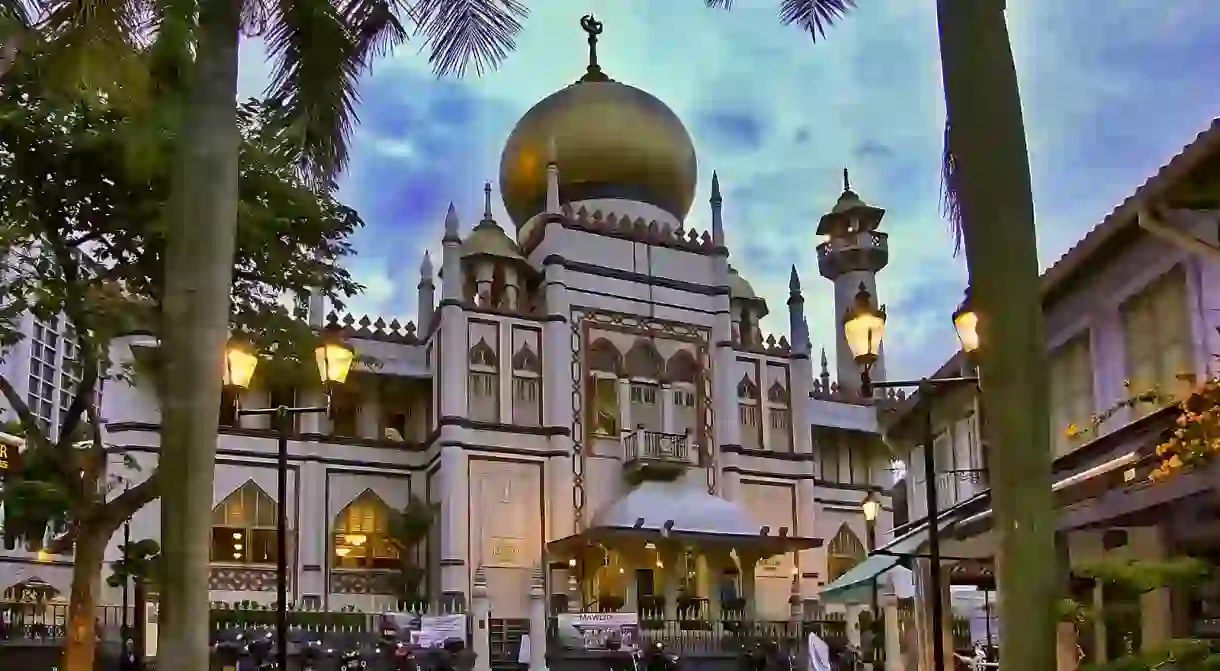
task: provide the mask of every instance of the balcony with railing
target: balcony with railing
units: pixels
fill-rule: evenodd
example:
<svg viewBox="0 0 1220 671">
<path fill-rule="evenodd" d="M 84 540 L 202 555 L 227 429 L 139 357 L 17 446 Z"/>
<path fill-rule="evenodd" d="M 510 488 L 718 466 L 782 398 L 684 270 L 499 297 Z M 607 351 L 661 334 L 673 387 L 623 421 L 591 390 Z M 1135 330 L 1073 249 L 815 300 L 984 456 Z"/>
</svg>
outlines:
<svg viewBox="0 0 1220 671">
<path fill-rule="evenodd" d="M 652 431 L 640 427 L 624 437 L 625 458 L 624 462 L 625 476 L 632 482 L 647 480 L 673 480 L 681 476 L 692 464 L 689 451 L 690 439 L 689 432 L 677 434 Z"/>
</svg>

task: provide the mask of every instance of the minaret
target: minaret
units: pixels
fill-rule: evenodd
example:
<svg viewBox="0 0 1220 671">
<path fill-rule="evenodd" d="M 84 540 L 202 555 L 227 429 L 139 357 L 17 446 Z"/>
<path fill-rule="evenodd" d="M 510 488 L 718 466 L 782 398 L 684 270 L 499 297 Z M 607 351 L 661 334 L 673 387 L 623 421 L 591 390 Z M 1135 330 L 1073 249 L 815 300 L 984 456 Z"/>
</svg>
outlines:
<svg viewBox="0 0 1220 671">
<path fill-rule="evenodd" d="M 466 430 L 461 423 L 467 415 L 467 382 L 468 328 L 462 289 L 461 244 L 458 219 L 454 205 L 450 203 L 446 216 L 441 276 L 442 296 L 439 306 L 440 325 L 433 342 L 434 351 L 440 351 L 433 368 L 433 384 L 439 386 L 436 413 L 439 425 L 440 467 L 435 478 L 440 504 L 440 569 L 439 583 L 442 603 L 466 603 L 470 583 L 469 550 L 469 486 L 467 454 L 462 446 L 467 441 Z"/>
<path fill-rule="evenodd" d="M 435 308 L 435 298 L 434 271 L 429 252 L 426 249 L 420 268 L 420 280 L 418 285 L 417 322 L 417 332 L 422 335 L 427 334 L 432 322 L 433 312 Z"/>
<path fill-rule="evenodd" d="M 851 305 L 862 284 L 877 302 L 876 274 L 888 264 L 888 243 L 886 234 L 877 230 L 886 210 L 868 205 L 851 189 L 848 170 L 844 167 L 843 174 L 844 189 L 832 210 L 821 218 L 816 233 L 825 239 L 816 249 L 820 274 L 834 283 L 837 379 L 840 390 L 859 391 L 860 371 L 847 344 L 842 327 L 843 316 Z M 883 348 L 872 370 L 872 377 L 877 380 L 884 380 Z"/>
<path fill-rule="evenodd" d="M 719 247 L 723 247 L 725 243 L 722 215 L 722 201 L 718 173 L 714 170 L 712 178 L 712 191 L 710 199 L 712 228 L 712 236 L 713 244 Z"/>
</svg>

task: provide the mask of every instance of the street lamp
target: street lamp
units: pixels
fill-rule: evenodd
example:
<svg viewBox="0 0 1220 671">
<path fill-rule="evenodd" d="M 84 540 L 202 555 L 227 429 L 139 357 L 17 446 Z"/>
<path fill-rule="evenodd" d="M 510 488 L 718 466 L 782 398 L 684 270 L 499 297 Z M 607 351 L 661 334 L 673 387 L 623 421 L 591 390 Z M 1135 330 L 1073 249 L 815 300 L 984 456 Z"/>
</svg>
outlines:
<svg viewBox="0 0 1220 671">
<path fill-rule="evenodd" d="M 963 301 L 951 316 L 962 349 L 968 356 L 973 354 L 978 348 L 980 343 L 978 331 L 978 317 L 974 311 L 970 291 L 967 289 Z"/>
<path fill-rule="evenodd" d="M 871 396 L 870 372 L 878 357 L 886 320 L 886 313 L 884 307 L 877 308 L 870 293 L 862 281 L 852 304 L 845 312 L 843 325 L 845 338 L 855 360 L 862 368 L 861 378 L 862 382 L 862 391 L 865 396 Z"/>
<path fill-rule="evenodd" d="M 288 573 L 287 556 L 287 511 L 288 437 L 292 419 L 298 415 L 314 413 L 330 413 L 332 387 L 345 382 L 355 358 L 354 350 L 340 340 L 324 335 L 323 340 L 314 350 L 320 380 L 323 384 L 326 396 L 326 406 L 290 407 L 281 405 L 273 408 L 245 409 L 236 400 L 238 416 L 271 416 L 277 437 L 277 478 L 278 510 L 276 532 L 276 569 L 277 607 L 276 636 L 277 658 L 280 669 L 288 669 L 287 639 L 288 635 L 287 590 Z M 224 384 L 236 390 L 248 389 L 259 361 L 257 354 L 246 344 L 234 341 L 230 343 L 225 356 Z"/>
<path fill-rule="evenodd" d="M 875 663 L 882 660 L 879 651 L 884 647 L 878 644 L 882 638 L 882 634 L 880 630 L 881 618 L 877 577 L 874 576 L 871 585 L 870 649 L 868 651 L 869 662 Z M 870 553 L 876 551 L 876 523 L 881 511 L 881 503 L 875 492 L 870 490 L 861 504 L 863 514 L 865 518 L 867 549 Z"/>
<path fill-rule="evenodd" d="M 946 653 L 943 635 L 944 605 L 941 598 L 942 590 L 940 539 L 938 524 L 937 486 L 934 448 L 935 436 L 930 398 L 936 388 L 968 384 L 978 385 L 978 376 L 948 377 L 893 381 L 873 381 L 869 375 L 878 358 L 886 317 L 884 309 L 875 307 L 871 296 L 862 283 L 852 306 L 845 314 L 843 326 L 845 338 L 857 364 L 861 367 L 861 391 L 863 396 L 871 398 L 874 389 L 915 388 L 919 390 L 919 404 L 923 410 L 922 425 L 923 461 L 928 528 L 928 560 L 931 567 L 929 590 L 932 601 L 932 628 L 933 668 L 937 671 L 946 670 Z M 963 348 L 968 354 L 978 347 L 977 317 L 971 308 L 968 298 L 953 314 L 954 325 Z"/>
</svg>

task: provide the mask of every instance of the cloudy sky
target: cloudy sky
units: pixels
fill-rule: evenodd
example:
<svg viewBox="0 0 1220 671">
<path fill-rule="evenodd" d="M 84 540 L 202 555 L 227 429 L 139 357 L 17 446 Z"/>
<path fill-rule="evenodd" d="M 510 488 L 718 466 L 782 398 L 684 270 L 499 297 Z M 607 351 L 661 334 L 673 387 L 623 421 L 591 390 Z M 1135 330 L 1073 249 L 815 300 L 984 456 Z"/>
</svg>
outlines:
<svg viewBox="0 0 1220 671">
<path fill-rule="evenodd" d="M 707 10 L 699 0 L 526 0 L 532 10 L 515 52 L 499 72 L 458 81 L 434 79 L 418 46 L 408 44 L 381 62 L 364 82 L 351 166 L 342 184 L 342 198 L 360 211 L 369 226 L 358 235 L 354 273 L 369 289 L 352 307 L 354 312 L 413 318 L 420 257 L 425 249 L 438 250 L 446 205 L 453 200 L 467 228 L 479 218 L 483 181 L 495 179 L 504 138 L 529 106 L 582 74 L 587 50 L 577 20 L 591 10 L 605 23 L 599 57 L 609 76 L 649 91 L 673 108 L 695 138 L 701 190 L 688 222 L 701 231 L 708 220 L 706 202 L 712 169 L 721 175 L 731 261 L 768 301 L 775 313 L 763 330 L 784 331 L 787 273 L 793 263 L 803 275 L 814 347 L 832 346 L 835 326 L 828 282 L 818 277 L 814 255 L 816 220 L 839 195 L 841 168 L 851 166 L 853 186 L 866 200 L 886 208 L 892 260 L 878 282 L 890 315 L 887 346 L 890 374 L 915 375 L 932 371 L 956 348 L 949 319 L 965 285 L 964 259 L 953 259 L 948 233 L 937 207 L 943 109 L 933 0 L 859 0 L 860 8 L 815 45 L 798 30 L 779 27 L 774 0 L 737 2 L 732 12 Z M 1021 83 L 1030 145 L 1042 265 L 1048 265 L 1220 113 L 1220 16 L 1211 0 L 1010 0 L 1009 20 Z M 252 40 L 243 49 L 242 93 L 255 96 L 265 87 L 268 67 L 261 45 Z"/>
</svg>

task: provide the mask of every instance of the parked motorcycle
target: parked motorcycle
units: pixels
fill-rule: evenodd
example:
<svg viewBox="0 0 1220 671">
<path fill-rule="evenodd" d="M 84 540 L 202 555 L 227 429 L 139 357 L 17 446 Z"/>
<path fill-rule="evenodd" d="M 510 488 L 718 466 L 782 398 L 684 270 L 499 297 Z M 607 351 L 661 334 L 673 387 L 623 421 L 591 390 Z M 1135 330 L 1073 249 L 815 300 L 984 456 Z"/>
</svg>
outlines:
<svg viewBox="0 0 1220 671">
<path fill-rule="evenodd" d="M 222 671 L 237 671 L 242 659 L 246 654 L 246 641 L 243 633 L 238 632 L 228 635 L 222 635 L 212 644 L 213 654 L 219 663 Z"/>
<path fill-rule="evenodd" d="M 353 648 L 349 648 L 343 652 L 340 658 L 339 671 L 361 671 L 367 667 L 367 663 L 364 659 L 360 650 Z"/>
<path fill-rule="evenodd" d="M 678 671 L 680 663 L 679 655 L 669 653 L 659 641 L 650 645 L 639 653 L 639 671 Z"/>
<path fill-rule="evenodd" d="M 274 631 L 265 631 L 260 635 L 252 636 L 245 647 L 253 664 L 253 671 L 267 671 L 277 668 L 275 636 Z M 245 671 L 240 664 L 237 671 Z"/>
</svg>

